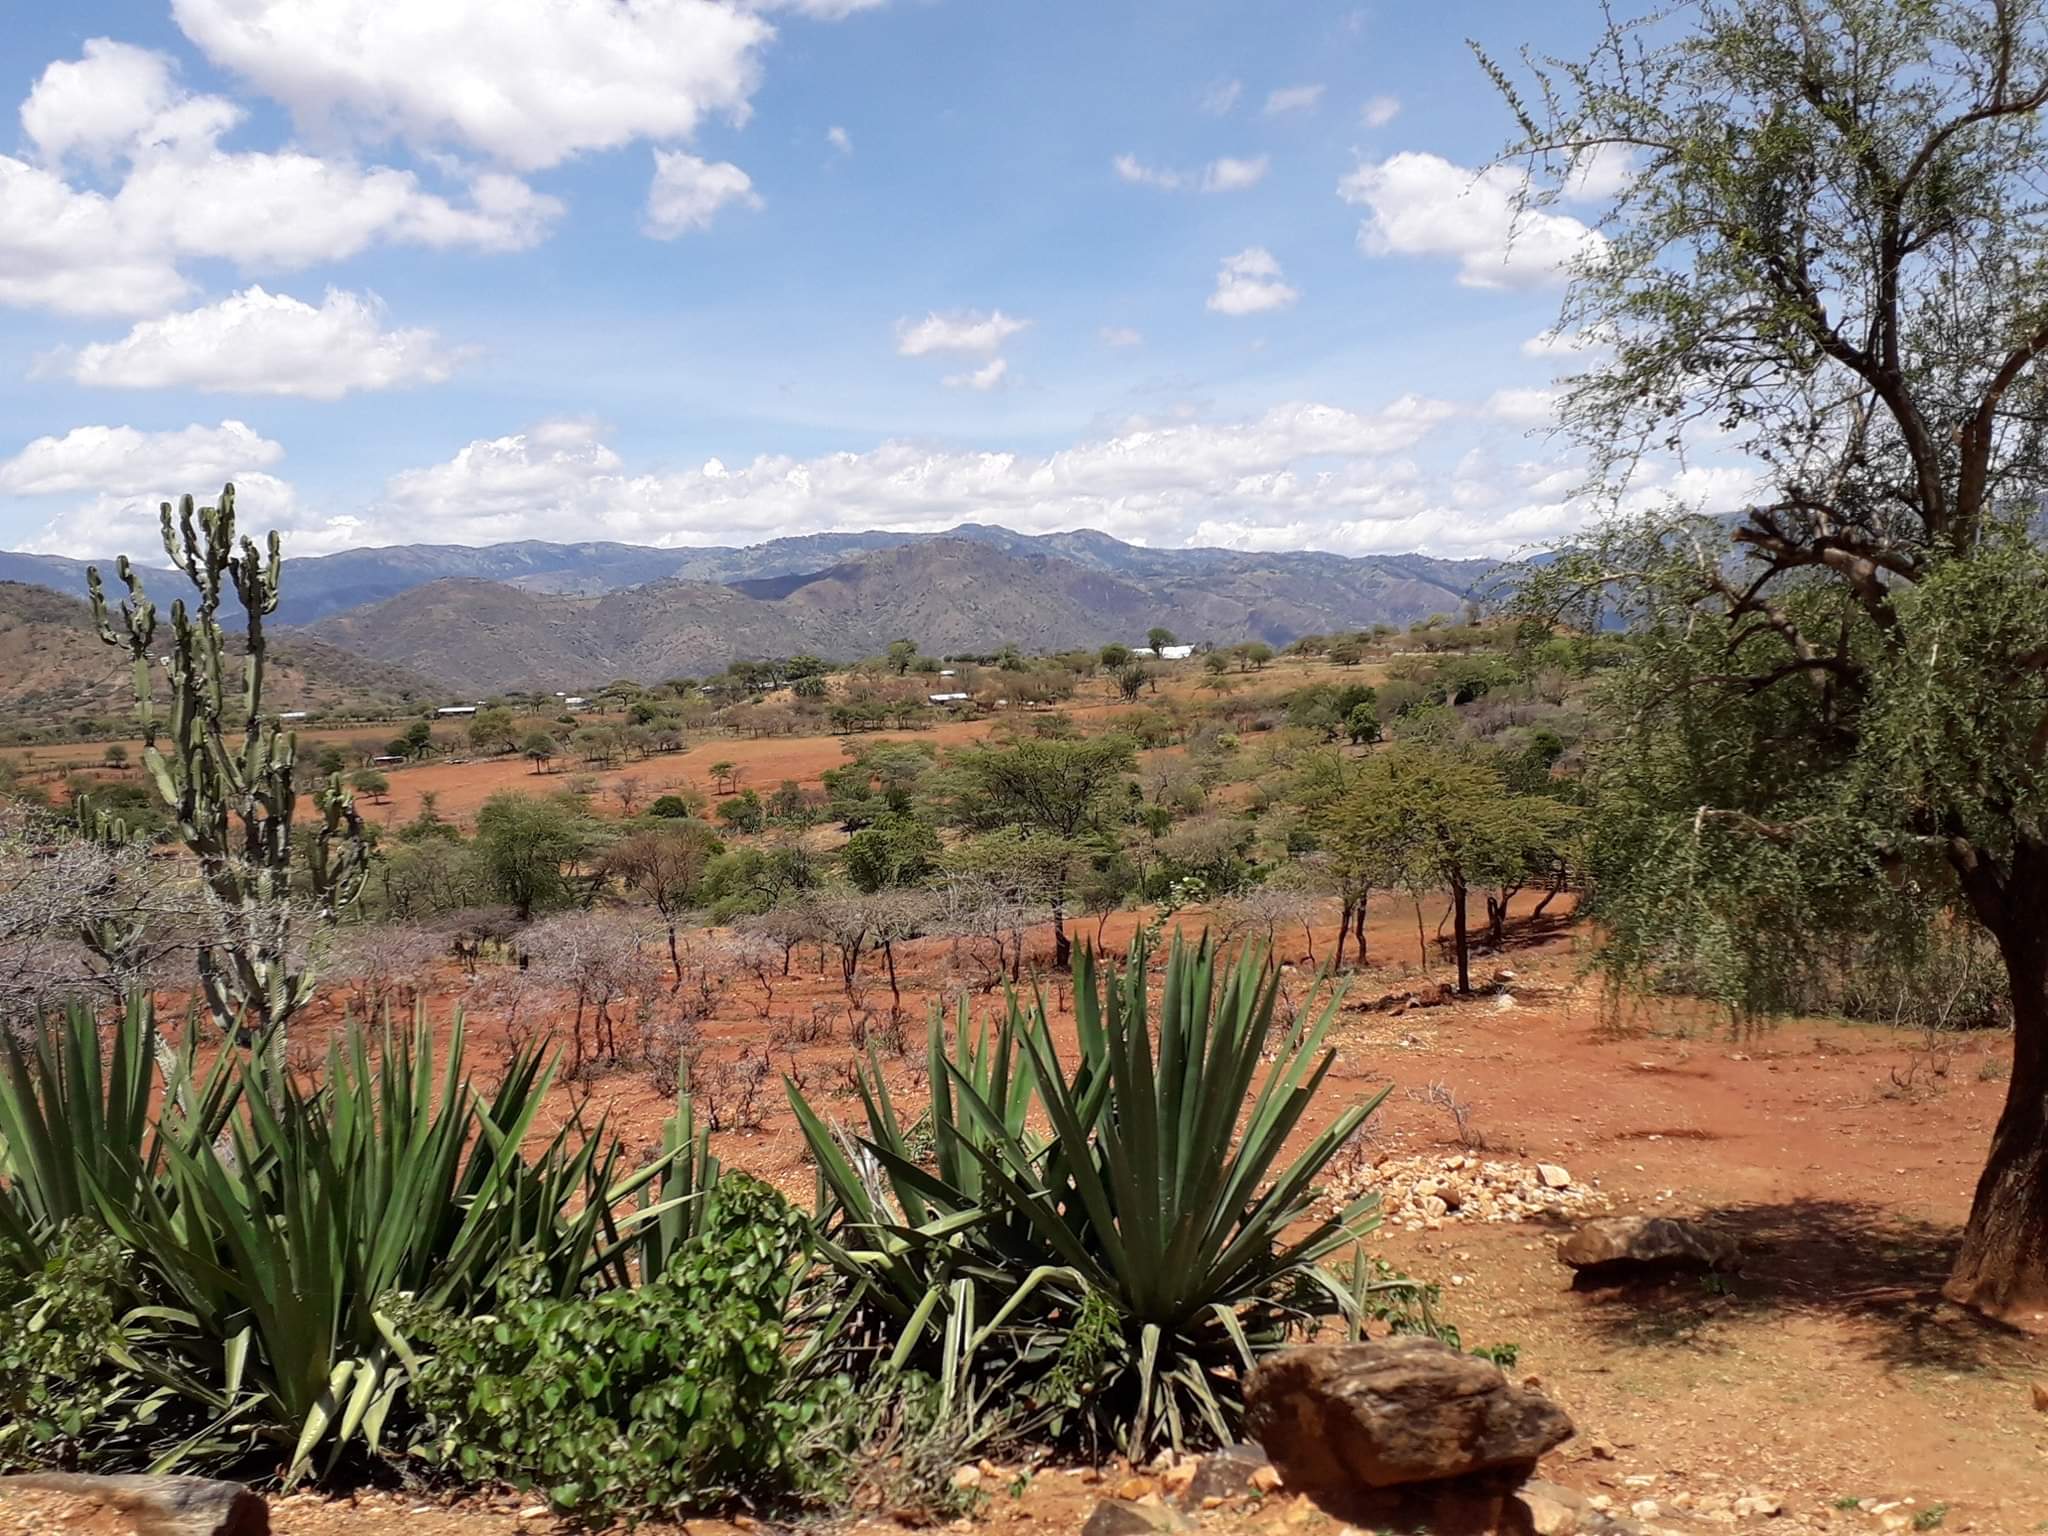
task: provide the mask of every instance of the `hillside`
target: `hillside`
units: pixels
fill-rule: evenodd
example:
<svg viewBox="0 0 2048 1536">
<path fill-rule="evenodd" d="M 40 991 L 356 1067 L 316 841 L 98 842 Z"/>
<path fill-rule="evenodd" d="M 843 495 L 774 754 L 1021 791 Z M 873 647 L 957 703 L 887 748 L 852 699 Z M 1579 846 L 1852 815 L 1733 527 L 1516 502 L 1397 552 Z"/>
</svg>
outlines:
<svg viewBox="0 0 2048 1536">
<path fill-rule="evenodd" d="M 103 719 L 124 717 L 132 705 L 131 674 L 125 652 L 107 646 L 98 636 L 87 603 L 35 586 L 0 580 L 0 713 L 12 726 L 44 725 L 75 718 Z M 407 668 L 364 658 L 319 637 L 305 634 L 278 634 L 274 640 L 266 694 L 276 708 L 377 715 L 406 711 L 442 695 L 441 685 Z"/>
<path fill-rule="evenodd" d="M 1094 646 L 1111 639 L 1137 640 L 1150 625 L 1165 623 L 1185 639 L 1225 643 L 1254 637 L 1282 644 L 1303 633 L 1411 620 L 1454 608 L 1494 569 L 1490 562 L 1356 561 L 1315 554 L 1248 555 L 1224 551 L 1146 551 L 1104 539 L 1128 575 L 1114 570 L 1101 551 L 1085 561 L 1045 552 L 1040 542 L 1009 534 L 1007 549 L 986 538 L 923 538 L 886 547 L 820 570 L 767 575 L 730 582 L 668 579 L 588 598 L 467 579 L 444 580 L 320 622 L 311 632 L 358 653 L 431 672 L 468 691 L 584 686 L 622 676 L 643 680 L 720 670 L 733 659 L 810 652 L 844 658 L 873 653 L 905 635 L 935 653 L 986 652 L 1010 643 L 1029 651 Z"/>
</svg>

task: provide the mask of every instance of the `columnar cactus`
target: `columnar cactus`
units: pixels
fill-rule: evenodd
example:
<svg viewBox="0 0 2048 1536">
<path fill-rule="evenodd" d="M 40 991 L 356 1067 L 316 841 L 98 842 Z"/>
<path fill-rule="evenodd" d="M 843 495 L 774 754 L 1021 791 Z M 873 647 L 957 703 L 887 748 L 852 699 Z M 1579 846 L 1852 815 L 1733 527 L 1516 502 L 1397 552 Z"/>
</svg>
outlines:
<svg viewBox="0 0 2048 1536">
<path fill-rule="evenodd" d="M 157 612 L 127 556 L 115 568 L 128 593 L 113 618 L 97 567 L 88 569 L 89 593 L 102 639 L 131 654 L 145 768 L 194 858 L 218 920 L 217 931 L 200 947 L 198 968 L 210 1016 L 225 1030 L 281 1057 L 288 1020 L 310 999 L 314 976 L 305 956 L 293 954 L 292 841 L 296 739 L 262 709 L 267 647 L 263 620 L 278 607 L 281 564 L 280 537 L 272 531 L 264 554 L 245 536 L 236 548 L 232 483 L 213 507 L 196 509 L 191 495 L 161 509 L 163 548 L 199 592 L 196 613 L 181 598 L 170 605 L 170 650 L 156 656 Z M 337 773 L 313 797 L 322 819 L 307 862 L 308 885 L 321 916 L 330 922 L 360 891 L 366 871 L 368 844 L 351 796 Z M 239 697 L 231 693 L 230 660 L 218 612 L 225 589 L 239 601 L 246 623 Z M 168 707 L 158 703 L 152 669 L 159 660 L 168 672 Z M 239 741 L 232 740 L 227 711 L 232 697 L 243 714 Z"/>
</svg>

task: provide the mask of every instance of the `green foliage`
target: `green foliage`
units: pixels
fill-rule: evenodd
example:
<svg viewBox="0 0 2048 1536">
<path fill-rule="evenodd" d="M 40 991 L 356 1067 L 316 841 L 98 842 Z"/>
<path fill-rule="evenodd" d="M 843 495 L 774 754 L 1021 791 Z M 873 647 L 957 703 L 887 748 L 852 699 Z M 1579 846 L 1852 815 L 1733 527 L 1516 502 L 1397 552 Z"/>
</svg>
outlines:
<svg viewBox="0 0 2048 1536">
<path fill-rule="evenodd" d="M 76 1315 L 80 1343 L 95 1340 L 108 1363 L 155 1390 L 154 1409 L 195 1417 L 204 1429 L 178 1452 L 213 1467 L 258 1457 L 290 1478 L 377 1450 L 404 1386 L 410 1349 L 384 1302 L 395 1294 L 458 1312 L 475 1306 L 515 1267 L 536 1294 L 566 1297 L 664 1267 L 691 1227 L 672 1203 L 717 1178 L 681 1099 L 660 1157 L 634 1173 L 601 1125 L 574 1143 L 566 1128 L 526 1148 L 553 1074 L 532 1051 L 515 1052 L 488 1098 L 462 1075 L 463 1030 L 458 1016 L 444 1069 L 435 1071 L 428 1025 L 380 1039 L 374 1061 L 365 1029 L 329 1054 L 320 1089 L 307 1090 L 222 1054 L 202 1077 L 191 1040 L 175 1050 L 158 1039 L 146 1000 L 135 1000 L 102 1059 L 97 1021 L 80 1008 L 8 1054 L 0 1081 L 0 1284 Z M 95 1414 L 144 1412 L 121 1374 L 92 1377 L 80 1361 L 58 1362 L 72 1379 L 90 1382 L 80 1407 Z M 106 1455 L 141 1454 L 139 1437 L 105 1446 Z M 164 1058 L 165 1090 L 155 1094 L 159 1054 Z M 120 1317 L 118 1341 L 104 1330 L 110 1316 Z M 117 1266 L 103 1238 L 127 1257 Z"/>
<path fill-rule="evenodd" d="M 578 803 L 567 797 L 543 798 L 512 792 L 500 792 L 489 797 L 477 813 L 475 846 L 500 899 L 515 908 L 522 921 L 567 900 L 569 869 L 598 846 L 598 833 Z"/>
<path fill-rule="evenodd" d="M 767 821 L 767 811 L 758 793 L 750 788 L 718 803 L 715 813 L 722 823 L 739 833 L 756 833 L 762 830 Z"/>
<path fill-rule="evenodd" d="M 701 806 L 701 796 L 665 793 L 654 800 L 648 807 L 648 814 L 653 817 L 665 819 L 687 819 L 693 817 Z"/>
<path fill-rule="evenodd" d="M 887 888 L 910 887 L 922 884 L 937 869 L 941 850 L 937 830 L 929 823 L 909 814 L 885 813 L 848 839 L 840 857 L 848 879 L 860 890 L 871 893 Z"/>
<path fill-rule="evenodd" d="M 1028 1011 L 1014 998 L 995 1027 L 969 1025 L 964 999 L 951 1036 L 936 1009 L 928 1031 L 933 1168 L 918 1165 L 879 1064 L 860 1079 L 867 1130 L 857 1149 L 844 1145 L 794 1085 L 789 1092 L 827 1193 L 825 1256 L 862 1290 L 896 1365 L 919 1363 L 958 1393 L 978 1389 L 1019 1405 L 1019 1427 L 1060 1443 L 1146 1456 L 1156 1447 L 1228 1441 L 1242 1422 L 1241 1379 L 1259 1358 L 1331 1317 L 1356 1317 L 1379 1282 L 1352 1288 L 1322 1266 L 1372 1225 L 1370 1199 L 1317 1221 L 1311 1217 L 1313 1180 L 1384 1096 L 1342 1110 L 1284 1166 L 1281 1150 L 1320 1088 L 1334 1057 L 1321 1046 L 1338 998 L 1304 1006 L 1291 1030 L 1272 1034 L 1276 989 L 1258 954 L 1245 954 L 1221 976 L 1207 942 L 1189 951 L 1174 943 L 1156 1016 L 1147 993 L 1144 950 L 1100 985 L 1085 949 L 1074 956 L 1077 1056 L 1071 1074 L 1062 1067 L 1042 1000 Z"/>
<path fill-rule="evenodd" d="M 696 1233 L 676 1248 L 660 1274 L 631 1289 L 557 1299 L 520 1269 L 502 1276 L 488 1310 L 469 1315 L 439 1307 L 407 1306 L 395 1316 L 423 1357 L 411 1391 L 425 1422 L 417 1444 L 425 1459 L 470 1481 L 541 1488 L 557 1506 L 585 1518 L 640 1517 L 715 1507 L 737 1497 L 780 1502 L 803 1489 L 810 1474 L 803 1452 L 845 1384 L 802 1375 L 787 1338 L 791 1300 L 809 1249 L 809 1224 L 769 1187 L 741 1176 L 721 1180 Z"/>
</svg>

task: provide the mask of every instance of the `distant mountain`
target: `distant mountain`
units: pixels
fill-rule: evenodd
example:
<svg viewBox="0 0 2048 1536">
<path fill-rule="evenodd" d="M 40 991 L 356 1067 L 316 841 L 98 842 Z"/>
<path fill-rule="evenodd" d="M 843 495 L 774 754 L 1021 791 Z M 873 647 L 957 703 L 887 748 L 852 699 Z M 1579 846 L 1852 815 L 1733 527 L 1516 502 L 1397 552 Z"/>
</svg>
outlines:
<svg viewBox="0 0 2048 1536">
<path fill-rule="evenodd" d="M 311 632 L 351 651 L 426 671 L 467 692 L 589 686 L 621 676 L 644 680 L 720 670 L 733 659 L 811 652 L 842 659 L 871 653 L 906 635 L 933 653 L 985 652 L 1009 643 L 1031 650 L 1097 646 L 1111 639 L 1138 640 L 1153 624 L 1165 624 L 1186 640 L 1225 643 L 1256 637 L 1281 645 L 1301 634 L 1415 619 L 1454 608 L 1484 585 L 1495 563 L 1410 556 L 1356 559 L 1312 553 L 1249 554 L 1222 550 L 1148 550 L 1091 533 L 1037 536 L 971 526 L 952 536 L 858 535 L 881 546 L 821 568 L 803 568 L 842 536 L 780 541 L 748 551 L 692 552 L 725 579 L 671 578 L 588 595 L 465 578 L 439 580 L 319 622 Z"/>
<path fill-rule="evenodd" d="M 100 718 L 125 715 L 132 706 L 132 675 L 126 653 L 106 645 L 99 637 L 86 602 L 37 586 L 0 580 L 0 715 L 15 724 L 43 724 L 78 717 Z M 274 633 L 265 695 L 273 708 L 372 714 L 402 712 L 442 697 L 443 685 L 393 663 L 367 660 L 308 633 Z"/>
<path fill-rule="evenodd" d="M 970 542 L 1020 557 L 1052 557 L 1153 591 L 1161 606 L 1178 610 L 1222 593 L 1221 607 L 1178 624 L 1172 612 L 1158 620 L 1202 634 L 1206 623 L 1272 638 L 1456 606 L 1495 567 L 1488 561 L 1437 559 L 1420 555 L 1349 557 L 1316 552 L 1256 553 L 1212 548 L 1155 548 L 1128 544 L 1092 529 L 1030 536 L 997 526 L 969 523 L 941 534 L 874 531 L 797 536 L 744 547 L 655 548 L 606 542 L 564 543 L 525 541 L 487 546 L 405 545 L 302 557 L 289 556 L 281 622 L 303 625 L 450 579 L 487 581 L 534 593 L 595 596 L 653 582 L 749 583 L 820 574 L 866 557 L 936 541 Z M 0 578 L 82 594 L 86 561 L 51 556 L 0 553 Z M 156 567 L 161 551 L 143 550 L 145 585 L 162 601 L 176 594 L 176 577 Z M 1239 609 L 1259 611 L 1256 621 L 1231 616 Z"/>
</svg>

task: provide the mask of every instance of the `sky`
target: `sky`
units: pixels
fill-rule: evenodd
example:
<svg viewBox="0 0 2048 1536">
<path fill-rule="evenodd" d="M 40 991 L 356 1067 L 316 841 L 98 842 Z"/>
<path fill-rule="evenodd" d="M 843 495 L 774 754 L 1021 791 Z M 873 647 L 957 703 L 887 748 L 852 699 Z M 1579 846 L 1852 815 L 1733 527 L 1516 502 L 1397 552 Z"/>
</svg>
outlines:
<svg viewBox="0 0 2048 1536">
<path fill-rule="evenodd" d="M 611 540 L 658 545 L 740 544 L 809 531 L 999 523 L 1031 533 L 1090 526 L 1140 544 L 1499 555 L 1560 537 L 1588 518 L 1573 454 L 1549 432 L 1555 379 L 1585 360 L 1554 337 L 1566 261 L 1598 235 L 1604 179 L 1509 236 L 1518 172 L 1488 163 L 1513 126 L 1467 47 L 1584 52 L 1597 8 L 1501 0 L 453 0 L 11 0 L 0 36 L 0 187 L 0 547 L 74 555 L 154 554 L 157 503 L 235 480 L 243 525 L 283 529 L 289 554 L 377 544 Z M 1728 499 L 1737 471 L 1691 468 L 1653 488 L 1706 504 Z"/>
</svg>

